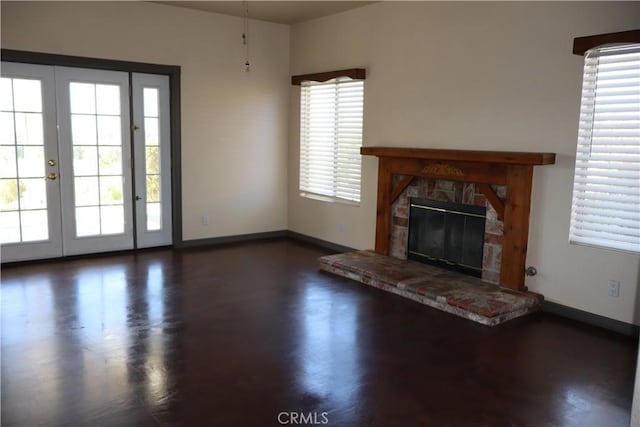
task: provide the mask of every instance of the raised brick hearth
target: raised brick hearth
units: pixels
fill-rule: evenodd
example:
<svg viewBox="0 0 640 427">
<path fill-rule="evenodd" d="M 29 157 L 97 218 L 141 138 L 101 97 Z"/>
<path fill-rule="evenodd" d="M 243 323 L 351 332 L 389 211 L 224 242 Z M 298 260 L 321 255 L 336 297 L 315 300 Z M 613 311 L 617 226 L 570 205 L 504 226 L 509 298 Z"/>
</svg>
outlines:
<svg viewBox="0 0 640 427">
<path fill-rule="evenodd" d="M 407 259 L 407 242 L 409 207 L 409 198 L 416 197 L 446 202 L 459 203 L 487 207 L 487 216 L 485 224 L 485 239 L 482 272 L 482 280 L 495 284 L 500 284 L 500 273 L 503 239 L 504 222 L 499 219 L 496 211 L 484 194 L 477 189 L 476 184 L 421 177 L 416 177 L 398 197 L 392 206 L 392 219 L 389 255 L 401 259 Z M 506 187 L 502 185 L 491 185 L 499 199 L 504 200 L 506 196 Z M 394 175 L 394 186 L 404 179 L 404 175 Z"/>
<path fill-rule="evenodd" d="M 401 260 L 393 257 L 377 254 L 372 251 L 358 251 L 321 257 L 319 263 L 322 270 L 354 280 L 367 285 L 398 295 L 451 314 L 489 326 L 494 326 L 507 321 L 539 310 L 542 300 L 542 296 L 528 292 L 520 292 L 485 283 L 474 277 L 408 260 Z"/>
</svg>

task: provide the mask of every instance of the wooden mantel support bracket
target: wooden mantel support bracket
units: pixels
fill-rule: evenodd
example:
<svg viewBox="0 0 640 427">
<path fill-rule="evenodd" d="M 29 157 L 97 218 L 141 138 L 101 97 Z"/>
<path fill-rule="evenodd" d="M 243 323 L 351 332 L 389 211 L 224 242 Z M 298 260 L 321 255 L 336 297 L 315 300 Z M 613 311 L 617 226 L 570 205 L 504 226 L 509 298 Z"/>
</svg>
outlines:
<svg viewBox="0 0 640 427">
<path fill-rule="evenodd" d="M 390 197 L 389 204 L 393 204 L 402 193 L 411 183 L 415 178 L 415 176 L 408 175 L 403 177 L 397 184 L 393 190 Z"/>
<path fill-rule="evenodd" d="M 495 210 L 499 219 L 502 221 L 504 218 L 505 207 L 504 202 L 500 199 L 496 193 L 490 185 L 486 183 L 477 183 L 478 188 L 482 191 L 488 200 Z"/>
</svg>

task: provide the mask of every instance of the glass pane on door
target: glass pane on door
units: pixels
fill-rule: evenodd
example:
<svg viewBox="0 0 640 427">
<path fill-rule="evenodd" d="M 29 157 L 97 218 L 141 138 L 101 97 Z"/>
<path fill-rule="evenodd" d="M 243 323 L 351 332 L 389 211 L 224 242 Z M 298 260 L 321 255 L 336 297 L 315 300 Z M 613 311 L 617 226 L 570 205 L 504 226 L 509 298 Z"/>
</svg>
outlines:
<svg viewBox="0 0 640 427">
<path fill-rule="evenodd" d="M 119 85 L 72 82 L 69 85 L 71 124 L 71 138 L 73 157 L 75 228 L 76 237 L 100 236 L 125 233 L 125 217 L 123 193 L 124 189 L 123 161 L 120 89 Z"/>
<path fill-rule="evenodd" d="M 0 244 L 45 241 L 49 239 L 47 208 L 47 196 L 45 176 L 45 156 L 42 93 L 42 82 L 36 79 L 1 77 L 0 82 L 0 235 Z"/>
<path fill-rule="evenodd" d="M 160 156 L 161 154 L 159 120 L 159 92 L 157 88 L 150 88 L 148 87 L 143 89 L 143 108 L 144 126 L 146 191 L 146 231 L 160 230 L 162 225 L 161 193 L 161 167 Z"/>
</svg>

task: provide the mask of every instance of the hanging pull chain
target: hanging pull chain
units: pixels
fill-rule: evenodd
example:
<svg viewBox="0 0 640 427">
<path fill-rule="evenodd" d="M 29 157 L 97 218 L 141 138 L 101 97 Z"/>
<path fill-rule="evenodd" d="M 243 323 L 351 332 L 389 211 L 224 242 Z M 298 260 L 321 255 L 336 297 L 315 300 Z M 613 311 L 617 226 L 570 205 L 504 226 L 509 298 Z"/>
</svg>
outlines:
<svg viewBox="0 0 640 427">
<path fill-rule="evenodd" d="M 246 0 L 243 1 L 244 7 L 244 14 L 243 27 L 242 42 L 245 47 L 245 71 L 248 72 L 250 71 L 249 50 L 249 2 Z"/>
</svg>

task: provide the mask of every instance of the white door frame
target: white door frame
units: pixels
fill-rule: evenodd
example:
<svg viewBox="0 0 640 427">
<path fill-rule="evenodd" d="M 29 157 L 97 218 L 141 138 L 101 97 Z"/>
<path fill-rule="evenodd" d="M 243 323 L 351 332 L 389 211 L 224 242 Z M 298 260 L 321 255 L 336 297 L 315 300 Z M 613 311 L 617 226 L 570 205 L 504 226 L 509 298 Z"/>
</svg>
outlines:
<svg viewBox="0 0 640 427">
<path fill-rule="evenodd" d="M 183 240 L 182 225 L 181 172 L 181 67 L 176 65 L 158 64 L 117 60 L 104 58 L 94 58 L 79 56 L 61 55 L 50 53 L 19 50 L 3 49 L 3 61 L 16 64 L 32 64 L 37 67 L 49 68 L 58 67 L 83 68 L 117 71 L 126 73 L 130 76 L 134 73 L 140 73 L 164 76 L 169 78 L 170 101 L 169 110 L 171 139 L 170 180 L 170 187 L 172 191 L 171 199 L 172 209 L 172 240 L 171 245 L 178 247 L 186 246 Z M 26 257 L 11 259 L 15 261 L 27 259 L 53 258 L 64 256 L 63 253 L 35 255 L 36 252 L 29 249 Z M 0 262 L 11 262 L 7 257 L 0 254 Z M 10 245 L 6 245 L 8 249 Z"/>
</svg>

